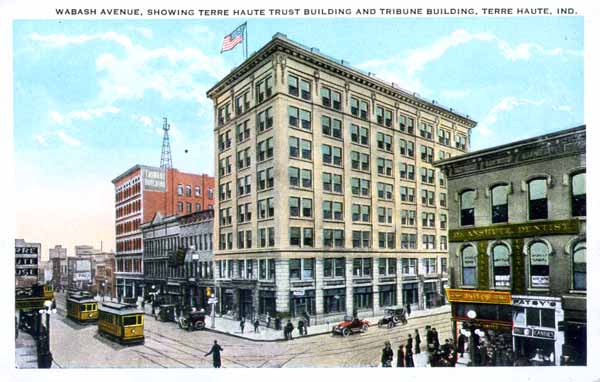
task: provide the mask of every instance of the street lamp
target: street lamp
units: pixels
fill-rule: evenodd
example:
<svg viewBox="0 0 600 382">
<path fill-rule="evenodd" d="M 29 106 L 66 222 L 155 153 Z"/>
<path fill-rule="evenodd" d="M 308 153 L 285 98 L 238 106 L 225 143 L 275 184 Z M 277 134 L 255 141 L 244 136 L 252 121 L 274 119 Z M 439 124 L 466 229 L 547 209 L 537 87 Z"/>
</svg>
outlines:
<svg viewBox="0 0 600 382">
<path fill-rule="evenodd" d="M 152 314 L 154 317 L 155 313 L 155 290 L 156 286 L 154 284 L 151 286 L 152 292 L 151 291 L 152 301 Z"/>
<path fill-rule="evenodd" d="M 44 301 L 44 309 L 40 309 L 39 312 L 40 315 L 45 315 L 45 325 L 46 327 L 45 334 L 39 336 L 39 341 L 40 343 L 38 357 L 38 366 L 41 368 L 51 368 L 52 362 L 52 354 L 50 350 L 50 314 L 56 313 L 56 304 L 55 300 L 51 301 Z"/>
<path fill-rule="evenodd" d="M 477 314 L 474 310 L 470 310 L 467 312 L 467 316 L 470 320 L 466 326 L 466 330 L 462 333 L 469 338 L 469 350 L 470 364 L 476 367 L 475 362 L 475 340 L 475 324 L 474 320 L 477 318 Z"/>
</svg>

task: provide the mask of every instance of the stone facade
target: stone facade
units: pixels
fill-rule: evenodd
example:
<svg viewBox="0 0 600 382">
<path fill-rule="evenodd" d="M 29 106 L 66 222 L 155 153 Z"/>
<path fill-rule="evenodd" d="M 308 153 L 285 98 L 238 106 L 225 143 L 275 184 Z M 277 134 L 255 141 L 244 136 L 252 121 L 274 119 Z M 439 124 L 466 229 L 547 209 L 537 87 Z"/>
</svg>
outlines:
<svg viewBox="0 0 600 382">
<path fill-rule="evenodd" d="M 497 291 L 512 295 L 512 315 L 497 318 L 507 337 L 511 336 L 515 353 L 528 359 L 535 355 L 535 348 L 542 348 L 545 355 L 553 354 L 555 364 L 559 364 L 561 355 L 568 355 L 572 363 L 585 364 L 586 344 L 585 336 L 586 328 L 586 200 L 585 177 L 586 128 L 582 126 L 449 159 L 436 163 L 448 176 L 450 238 L 449 273 L 451 288 L 486 297 L 486 291 Z M 464 303 L 456 301 L 452 306 L 455 322 L 464 321 Z M 539 313 L 541 308 L 541 323 L 530 317 Z M 481 306 L 482 300 L 473 299 L 471 306 Z"/>
<path fill-rule="evenodd" d="M 300 310 L 310 310 L 311 321 L 326 322 L 357 311 L 364 315 L 379 314 L 386 305 L 410 303 L 414 310 L 443 303 L 442 286 L 446 282 L 447 220 L 445 180 L 432 165 L 434 159 L 458 155 L 468 151 L 470 131 L 476 123 L 469 118 L 384 82 L 294 42 L 279 34 L 212 88 L 207 94 L 214 101 L 217 192 L 215 231 L 216 282 L 229 285 L 227 293 L 233 294 L 233 315 L 300 314 Z M 251 260 L 255 271 L 242 277 L 228 266 L 239 260 Z M 241 308 L 240 296 L 250 293 L 255 302 L 263 293 L 269 305 Z M 269 260 L 276 266 L 274 280 L 261 273 L 261 262 Z"/>
<path fill-rule="evenodd" d="M 158 303 L 172 303 L 200 308 L 208 308 L 208 294 L 214 287 L 212 249 L 213 210 L 209 209 L 181 216 L 176 215 L 163 217 L 158 212 L 153 220 L 141 226 L 144 243 L 144 279 L 147 293 L 146 300 L 154 300 Z"/>
</svg>

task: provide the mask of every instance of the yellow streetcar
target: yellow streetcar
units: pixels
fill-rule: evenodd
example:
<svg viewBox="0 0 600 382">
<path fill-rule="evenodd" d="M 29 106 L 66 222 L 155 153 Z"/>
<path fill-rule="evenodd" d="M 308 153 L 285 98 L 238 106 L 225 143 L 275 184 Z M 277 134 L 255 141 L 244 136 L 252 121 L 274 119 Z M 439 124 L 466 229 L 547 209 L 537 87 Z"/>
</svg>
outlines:
<svg viewBox="0 0 600 382">
<path fill-rule="evenodd" d="M 117 341 L 122 344 L 135 344 L 144 342 L 144 312 L 133 305 L 110 302 L 105 302 L 100 306 L 99 313 L 98 326 L 99 334 Z"/>
<path fill-rule="evenodd" d="M 98 303 L 89 292 L 80 291 L 82 292 L 76 292 L 70 293 L 67 297 L 67 317 L 81 324 L 92 323 L 98 321 Z"/>
</svg>

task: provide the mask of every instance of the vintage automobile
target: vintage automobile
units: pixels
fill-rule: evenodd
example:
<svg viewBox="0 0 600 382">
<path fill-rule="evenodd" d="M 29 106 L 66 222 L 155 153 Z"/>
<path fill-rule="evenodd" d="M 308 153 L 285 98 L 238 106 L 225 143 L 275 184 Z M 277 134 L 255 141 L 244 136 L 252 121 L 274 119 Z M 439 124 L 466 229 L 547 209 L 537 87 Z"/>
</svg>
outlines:
<svg viewBox="0 0 600 382">
<path fill-rule="evenodd" d="M 378 321 L 378 327 L 382 328 L 383 327 L 392 328 L 401 322 L 403 325 L 407 325 L 406 311 L 401 307 L 392 307 L 384 309 L 384 317 Z"/>
<path fill-rule="evenodd" d="M 161 321 L 171 321 L 175 322 L 176 320 L 176 305 L 174 304 L 162 304 L 160 305 L 159 306 L 159 311 L 155 314 L 155 319 Z"/>
<path fill-rule="evenodd" d="M 201 311 L 191 311 L 179 319 L 179 328 L 190 331 L 193 330 L 202 330 L 206 327 L 205 319 L 206 315 L 204 309 L 199 310 Z"/>
<path fill-rule="evenodd" d="M 345 316 L 343 321 L 336 325 L 332 326 L 332 334 L 340 334 L 343 336 L 347 336 L 351 334 L 360 332 L 362 333 L 367 331 L 369 327 L 369 322 L 366 320 L 362 320 L 356 317 L 349 316 Z"/>
</svg>

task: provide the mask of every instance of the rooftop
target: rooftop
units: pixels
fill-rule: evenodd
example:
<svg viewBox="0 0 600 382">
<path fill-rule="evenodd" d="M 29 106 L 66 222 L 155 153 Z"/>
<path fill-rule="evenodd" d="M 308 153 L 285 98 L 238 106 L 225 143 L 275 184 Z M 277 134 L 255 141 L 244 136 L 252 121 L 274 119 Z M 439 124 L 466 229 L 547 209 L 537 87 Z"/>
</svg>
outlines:
<svg viewBox="0 0 600 382">
<path fill-rule="evenodd" d="M 423 106 L 434 109 L 440 112 L 445 112 L 464 120 L 463 122 L 472 127 L 476 126 L 477 122 L 471 119 L 469 115 L 460 113 L 452 108 L 440 104 L 436 101 L 427 99 L 414 92 L 402 88 L 397 84 L 380 79 L 373 73 L 363 71 L 350 65 L 349 61 L 337 59 L 320 52 L 318 48 L 306 46 L 290 39 L 284 34 L 280 33 L 276 33 L 269 42 L 262 47 L 258 52 L 253 52 L 250 57 L 236 67 L 232 69 L 230 73 L 206 92 L 209 99 L 226 86 L 235 82 L 243 75 L 269 55 L 275 51 L 290 48 L 301 51 L 310 56 L 326 63 L 356 80 L 368 86 L 373 86 L 393 96 L 401 98 L 406 98 Z"/>
</svg>

